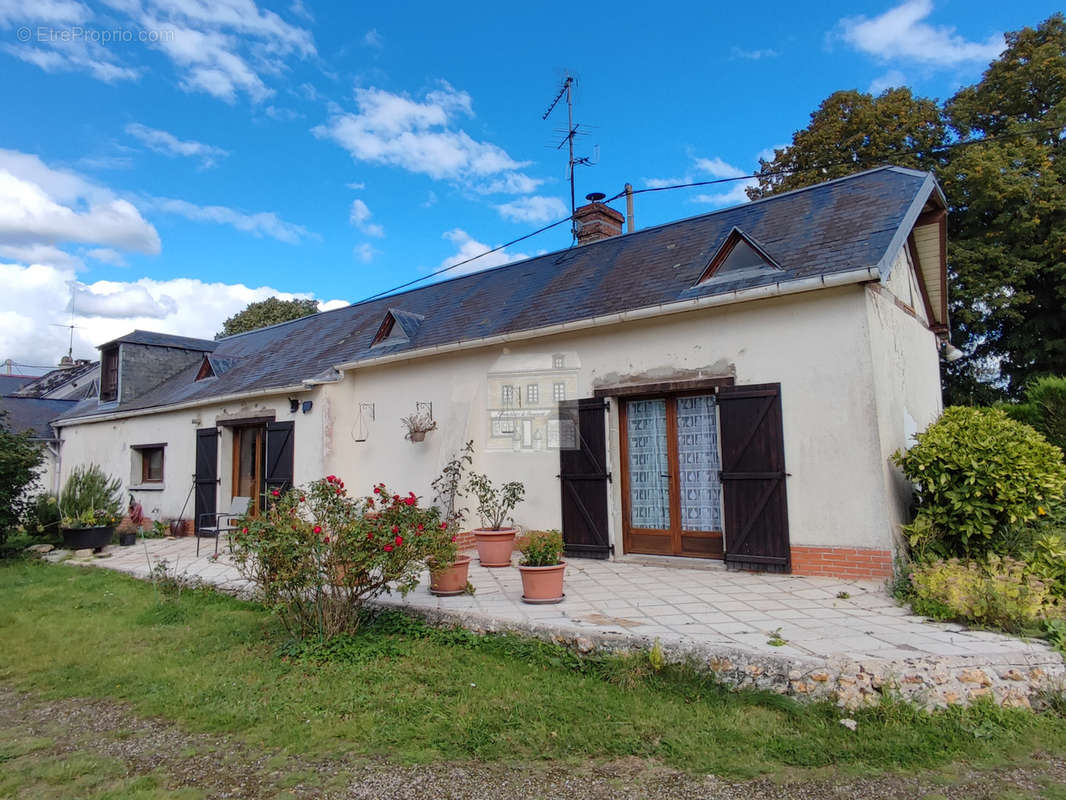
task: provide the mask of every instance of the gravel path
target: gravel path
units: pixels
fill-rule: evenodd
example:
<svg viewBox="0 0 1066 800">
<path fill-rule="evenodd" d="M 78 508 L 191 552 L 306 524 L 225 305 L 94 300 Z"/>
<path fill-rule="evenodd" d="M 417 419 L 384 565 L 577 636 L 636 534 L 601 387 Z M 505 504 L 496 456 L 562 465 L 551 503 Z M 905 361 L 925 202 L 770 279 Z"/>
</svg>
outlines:
<svg viewBox="0 0 1066 800">
<path fill-rule="evenodd" d="M 137 716 L 121 703 L 93 700 L 48 701 L 0 686 L 0 728 L 27 737 L 48 737 L 54 741 L 53 755 L 93 754 L 123 762 L 130 776 L 162 772 L 169 788 L 195 787 L 210 798 L 271 798 L 276 797 L 358 799 L 522 800 L 536 798 L 546 800 L 661 800 L 668 798 L 731 800 L 829 800 L 859 798 L 882 800 L 929 796 L 960 798 L 1040 797 L 1049 785 L 1066 788 L 1066 760 L 1039 757 L 1034 763 L 988 772 L 960 768 L 954 772 L 923 776 L 831 777 L 779 779 L 731 783 L 710 776 L 695 777 L 636 758 L 593 764 L 519 764 L 449 763 L 421 766 L 400 766 L 363 758 L 316 760 L 254 750 L 233 737 L 186 732 L 171 722 Z"/>
</svg>

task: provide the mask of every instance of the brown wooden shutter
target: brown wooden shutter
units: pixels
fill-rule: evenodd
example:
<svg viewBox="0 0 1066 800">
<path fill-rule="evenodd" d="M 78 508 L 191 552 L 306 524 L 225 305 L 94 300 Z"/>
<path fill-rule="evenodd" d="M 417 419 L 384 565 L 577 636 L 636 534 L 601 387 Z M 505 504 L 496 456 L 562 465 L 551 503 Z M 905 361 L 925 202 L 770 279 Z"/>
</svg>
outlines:
<svg viewBox="0 0 1066 800">
<path fill-rule="evenodd" d="M 605 416 L 608 406 L 603 399 L 589 398 L 559 402 L 560 470 L 562 517 L 562 532 L 567 556 L 606 559 L 610 554 L 607 520 L 607 483 L 610 478 L 606 464 L 606 435 Z"/>
<path fill-rule="evenodd" d="M 725 537 L 725 561 L 736 568 L 781 572 L 790 572 L 790 558 L 780 384 L 721 387 L 718 395 L 721 431 L 723 501 Z"/>
<path fill-rule="evenodd" d="M 218 466 L 218 440 L 219 432 L 215 427 L 196 430 L 195 471 L 194 485 L 195 489 L 194 511 L 195 515 L 194 526 L 198 533 L 201 527 L 215 527 L 216 523 L 215 516 L 217 508 Z"/>
</svg>

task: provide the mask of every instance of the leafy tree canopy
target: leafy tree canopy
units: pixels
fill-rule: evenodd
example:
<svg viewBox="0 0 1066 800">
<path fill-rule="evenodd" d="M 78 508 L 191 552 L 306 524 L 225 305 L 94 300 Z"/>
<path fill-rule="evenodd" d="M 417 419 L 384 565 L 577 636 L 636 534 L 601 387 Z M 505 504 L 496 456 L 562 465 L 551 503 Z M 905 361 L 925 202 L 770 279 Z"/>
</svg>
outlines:
<svg viewBox="0 0 1066 800">
<path fill-rule="evenodd" d="M 225 320 L 222 330 L 215 335 L 216 339 L 261 328 L 318 313 L 318 301 L 299 299 L 284 301 L 274 296 L 266 300 L 249 304 L 244 310 Z"/>
<path fill-rule="evenodd" d="M 795 133 L 791 145 L 775 151 L 773 160 L 760 162 L 758 184 L 747 191 L 753 199 L 801 187 L 887 163 L 934 171 L 949 201 L 949 260 L 952 337 L 968 357 L 945 368 L 945 397 L 950 403 L 987 402 L 1006 393 L 1016 397 L 1028 381 L 1041 375 L 1066 373 L 1066 138 L 1066 20 L 1060 12 L 1037 26 L 1006 34 L 1004 51 L 987 69 L 978 83 L 962 89 L 940 108 L 933 100 L 915 97 L 906 89 L 891 89 L 877 96 L 855 91 L 835 92 L 813 113 L 808 127 Z"/>
<path fill-rule="evenodd" d="M 6 540 L 8 532 L 19 524 L 32 501 L 29 491 L 38 479 L 37 470 L 43 459 L 41 448 L 30 439 L 30 434 L 10 430 L 7 420 L 7 412 L 0 408 L 0 545 Z"/>
</svg>

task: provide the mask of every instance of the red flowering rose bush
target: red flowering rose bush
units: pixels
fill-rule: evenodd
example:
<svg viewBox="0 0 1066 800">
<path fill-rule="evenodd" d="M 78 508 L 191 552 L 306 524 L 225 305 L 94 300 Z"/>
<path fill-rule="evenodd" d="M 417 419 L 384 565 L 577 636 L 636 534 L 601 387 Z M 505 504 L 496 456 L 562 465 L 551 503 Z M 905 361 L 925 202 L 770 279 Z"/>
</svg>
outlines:
<svg viewBox="0 0 1066 800">
<path fill-rule="evenodd" d="M 330 476 L 277 495 L 269 508 L 257 516 L 244 519 L 233 537 L 234 560 L 242 576 L 256 585 L 266 602 L 278 612 L 291 634 L 302 638 L 310 636 L 325 638 L 353 629 L 358 623 L 360 609 L 366 601 L 395 589 L 405 594 L 417 585 L 425 561 L 434 549 L 426 532 L 440 529 L 438 511 L 420 507 L 416 495 L 391 494 L 383 483 L 375 487 L 373 494 L 365 498 L 350 498 L 340 478 Z"/>
</svg>

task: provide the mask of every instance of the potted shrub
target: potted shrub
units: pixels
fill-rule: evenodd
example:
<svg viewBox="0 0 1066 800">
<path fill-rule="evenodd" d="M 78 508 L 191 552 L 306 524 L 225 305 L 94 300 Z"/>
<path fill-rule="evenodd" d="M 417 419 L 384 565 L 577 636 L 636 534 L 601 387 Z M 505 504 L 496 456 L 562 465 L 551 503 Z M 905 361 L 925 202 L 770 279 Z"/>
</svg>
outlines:
<svg viewBox="0 0 1066 800">
<path fill-rule="evenodd" d="M 120 518 L 121 501 L 119 480 L 110 478 L 97 464 L 75 467 L 68 480 L 59 498 L 59 505 L 62 515 L 61 528 L 65 547 L 76 550 L 85 549 L 99 549 L 111 543 L 114 532 L 114 527 Z"/>
<path fill-rule="evenodd" d="M 524 485 L 517 481 L 508 482 L 498 487 L 484 474 L 472 473 L 466 487 L 477 500 L 477 510 L 483 526 L 473 531 L 477 546 L 480 565 L 487 567 L 503 567 L 511 565 L 511 556 L 517 529 L 511 525 L 506 525 L 514 508 L 524 499 Z"/>
<path fill-rule="evenodd" d="M 401 419 L 402 426 L 406 428 L 405 438 L 412 442 L 420 442 L 424 441 L 426 433 L 436 429 L 437 425 L 436 421 L 432 419 L 431 412 L 427 411 L 420 411 Z"/>
<path fill-rule="evenodd" d="M 519 565 L 523 587 L 523 602 L 534 604 L 548 604 L 561 602 L 564 598 L 563 587 L 565 564 L 562 560 L 564 545 L 561 534 L 556 530 L 549 531 L 532 531 L 527 533 L 519 547 L 523 557 Z"/>
<path fill-rule="evenodd" d="M 441 524 L 434 529 L 426 542 L 427 551 L 426 564 L 430 571 L 430 593 L 441 596 L 452 596 L 462 594 L 468 590 L 470 557 L 458 552 L 457 535 L 462 529 L 465 511 L 460 502 L 464 494 L 462 483 L 465 470 L 472 461 L 473 441 L 468 441 L 463 450 L 449 461 L 431 484 L 434 490 L 436 508 L 442 520 Z"/>
</svg>

